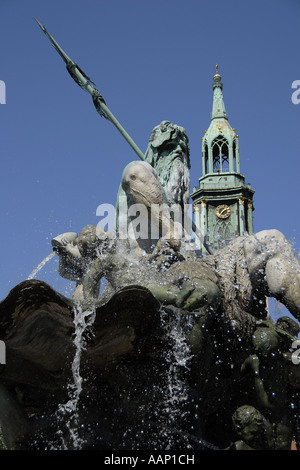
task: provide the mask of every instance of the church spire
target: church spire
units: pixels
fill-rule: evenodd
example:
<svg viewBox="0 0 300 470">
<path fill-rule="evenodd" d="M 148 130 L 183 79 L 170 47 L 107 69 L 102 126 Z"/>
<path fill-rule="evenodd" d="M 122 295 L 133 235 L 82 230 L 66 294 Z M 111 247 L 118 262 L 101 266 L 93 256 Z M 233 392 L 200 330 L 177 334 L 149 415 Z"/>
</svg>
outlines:
<svg viewBox="0 0 300 470">
<path fill-rule="evenodd" d="M 216 65 L 216 72 L 214 76 L 213 91 L 213 104 L 210 124 L 202 140 L 202 153 L 203 175 L 217 173 L 240 173 L 239 149 L 238 138 L 234 129 L 230 126 L 225 108 L 222 90 L 223 86 L 221 81 L 221 77 L 218 71 L 218 65 Z"/>
<path fill-rule="evenodd" d="M 226 113 L 224 101 L 222 91 L 223 85 L 221 82 L 221 77 L 219 73 L 218 72 L 218 65 L 216 65 L 216 72 L 213 78 L 214 82 L 213 85 L 214 94 L 213 95 L 213 105 L 211 117 L 211 120 L 223 118 L 228 120 L 227 113 Z"/>
<path fill-rule="evenodd" d="M 216 65 L 216 70 L 213 80 L 213 102 L 211 118 L 208 129 L 204 131 L 202 139 L 202 175 L 199 179 L 199 188 L 195 187 L 191 196 L 194 206 L 194 221 L 197 228 L 203 233 L 208 245 L 215 249 L 223 248 L 233 239 L 246 233 L 253 234 L 253 198 L 254 192 L 249 184 L 245 184 L 245 178 L 240 172 L 239 143 L 239 137 L 229 123 L 223 98 L 221 78 Z M 196 239 L 202 254 L 206 254 L 206 248 L 201 247 L 201 242 Z"/>
</svg>

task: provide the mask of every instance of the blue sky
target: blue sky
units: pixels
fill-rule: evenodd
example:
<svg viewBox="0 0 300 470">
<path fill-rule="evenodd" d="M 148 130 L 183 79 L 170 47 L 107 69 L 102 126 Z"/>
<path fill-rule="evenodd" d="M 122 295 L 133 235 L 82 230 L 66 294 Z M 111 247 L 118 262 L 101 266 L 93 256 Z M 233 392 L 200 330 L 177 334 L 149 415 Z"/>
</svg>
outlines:
<svg viewBox="0 0 300 470">
<path fill-rule="evenodd" d="M 114 126 L 96 113 L 90 96 L 79 88 L 69 76 L 62 61 L 34 20 L 35 15 L 45 26 L 71 58 L 91 77 L 111 110 L 144 153 L 152 128 L 165 119 L 185 127 L 189 137 L 191 153 L 191 187 L 196 186 L 201 175 L 201 138 L 209 125 L 212 102 L 212 81 L 217 62 L 222 77 L 224 98 L 229 121 L 240 136 L 241 171 L 256 192 L 254 198 L 254 231 L 277 228 L 294 244 L 297 254 L 300 246 L 299 191 L 300 106 L 292 103 L 292 82 L 300 79 L 299 59 L 300 43 L 299 27 L 300 5 L 298 0 L 207 1 L 203 0 L 85 0 L 0 0 L 0 79 L 6 83 L 6 104 L 0 104 L 1 214 L 1 246 L 0 299 L 4 298 L 12 287 L 27 278 L 33 269 L 52 251 L 51 238 L 66 231 L 78 232 L 86 225 L 100 222 L 95 210 L 103 203 L 114 204 L 122 172 L 126 164 L 138 158 Z M 68 295 L 70 284 L 58 277 L 56 257 L 40 272 L 38 278 L 50 283 L 57 290 Z"/>
</svg>

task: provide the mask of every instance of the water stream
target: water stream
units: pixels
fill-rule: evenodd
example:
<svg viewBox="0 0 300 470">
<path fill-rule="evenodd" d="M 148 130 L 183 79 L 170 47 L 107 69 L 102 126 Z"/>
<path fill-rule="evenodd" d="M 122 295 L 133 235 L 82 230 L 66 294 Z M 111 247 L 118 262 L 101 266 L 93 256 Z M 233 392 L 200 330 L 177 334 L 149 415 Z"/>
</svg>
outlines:
<svg viewBox="0 0 300 470">
<path fill-rule="evenodd" d="M 172 319 L 161 310 L 161 317 L 162 323 L 167 339 L 171 346 L 165 355 L 165 362 L 167 366 L 167 370 L 162 402 L 159 407 L 160 417 L 161 423 L 165 430 L 164 433 L 168 441 L 168 448 L 174 448 L 175 443 L 174 430 L 181 421 L 185 419 L 185 410 L 189 397 L 189 391 L 185 376 L 189 370 L 189 365 L 192 355 L 186 340 L 186 333 L 183 328 L 181 322 L 182 318 L 179 312 Z M 187 448 L 189 447 L 188 440 L 185 439 Z M 186 326 L 188 329 L 191 325 L 187 324 Z"/>
<path fill-rule="evenodd" d="M 73 382 L 68 385 L 68 392 L 69 400 L 64 404 L 59 405 L 57 413 L 57 418 L 60 425 L 57 434 L 61 441 L 59 448 L 66 450 L 70 448 L 79 449 L 83 446 L 84 441 L 79 435 L 80 427 L 78 411 L 78 405 L 82 389 L 83 378 L 81 372 L 81 359 L 82 353 L 85 349 L 85 344 L 84 335 L 87 329 L 93 326 L 95 315 L 95 309 L 84 310 L 78 301 L 73 308 L 74 338 L 73 342 L 75 350 L 71 368 Z M 52 252 L 46 256 L 30 274 L 26 280 L 34 279 L 46 264 L 55 256 L 56 252 Z M 65 426 L 68 435 L 67 437 L 64 428 Z M 53 444 L 53 450 L 57 446 Z"/>
<path fill-rule="evenodd" d="M 189 364 L 192 357 L 190 349 L 186 341 L 186 330 L 192 326 L 186 316 L 184 329 L 182 323 L 182 315 L 178 313 L 171 316 L 161 309 L 161 322 L 169 347 L 164 356 L 165 370 L 165 375 L 161 385 L 160 395 L 161 399 L 157 406 L 157 423 L 167 444 L 166 449 L 176 448 L 176 436 L 185 418 L 185 410 L 188 404 L 189 396 L 189 389 L 186 380 L 186 376 L 189 369 Z M 67 388 L 68 398 L 66 402 L 59 405 L 56 413 L 57 421 L 57 433 L 58 441 L 52 444 L 52 449 L 67 450 L 81 450 L 84 446 L 85 442 L 81 435 L 82 425 L 80 421 L 79 410 L 80 398 L 83 390 L 82 355 L 85 349 L 85 332 L 91 329 L 94 323 L 96 312 L 92 309 L 84 310 L 78 301 L 73 308 L 74 337 L 73 342 L 75 349 L 71 367 L 72 379 Z M 33 279 L 50 260 L 56 255 L 52 252 L 33 270 L 27 279 Z M 189 437 L 181 433 L 181 437 L 186 445 L 186 449 L 190 448 Z"/>
<path fill-rule="evenodd" d="M 71 448 L 75 450 L 81 449 L 84 444 L 84 440 L 79 436 L 80 426 L 78 411 L 78 406 L 82 390 L 83 378 L 81 372 L 81 359 L 82 353 L 85 349 L 85 342 L 84 335 L 87 329 L 92 327 L 95 319 L 95 310 L 83 310 L 79 302 L 73 307 L 74 317 L 74 326 L 75 332 L 74 340 L 75 352 L 71 368 L 72 372 L 73 383 L 69 384 L 68 388 L 69 400 L 64 404 L 59 405 L 57 414 L 60 422 L 65 423 L 69 436 L 66 441 L 63 430 L 61 428 L 58 432 L 61 436 L 63 450 Z"/>
<path fill-rule="evenodd" d="M 52 252 L 44 258 L 39 264 L 30 274 L 27 278 L 27 280 L 30 280 L 35 278 L 36 276 L 47 263 L 55 256 L 55 252 Z"/>
</svg>

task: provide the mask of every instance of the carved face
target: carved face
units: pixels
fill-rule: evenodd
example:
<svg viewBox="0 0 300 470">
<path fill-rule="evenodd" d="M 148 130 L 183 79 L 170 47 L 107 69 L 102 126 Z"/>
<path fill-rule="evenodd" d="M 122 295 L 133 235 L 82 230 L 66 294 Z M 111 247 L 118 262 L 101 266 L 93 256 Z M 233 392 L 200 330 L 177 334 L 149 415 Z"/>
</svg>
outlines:
<svg viewBox="0 0 300 470">
<path fill-rule="evenodd" d="M 115 242 L 115 237 L 114 233 L 106 231 L 100 227 L 92 225 L 90 225 L 83 228 L 77 240 L 78 247 L 80 252 L 83 256 L 93 258 L 97 256 L 97 251 L 107 251 L 113 249 Z"/>
<path fill-rule="evenodd" d="M 264 430 L 264 423 L 263 418 L 260 412 L 251 406 L 246 405 L 238 408 L 235 412 L 233 416 L 233 423 L 236 430 L 240 437 L 249 445 L 254 447 L 260 444 L 263 436 Z"/>
<path fill-rule="evenodd" d="M 156 166 L 153 163 L 157 162 L 159 158 L 165 157 L 175 152 L 181 157 L 183 162 L 190 168 L 189 151 L 189 144 L 187 135 L 185 129 L 182 127 L 175 125 L 168 121 L 163 121 L 161 124 L 153 129 L 149 142 L 148 148 L 146 152 L 146 159 L 152 166 Z"/>
<path fill-rule="evenodd" d="M 166 200 L 170 205 L 174 203 L 182 205 L 188 203 L 190 190 L 190 176 L 189 171 L 190 167 L 189 148 L 188 138 L 184 128 L 173 124 L 168 121 L 163 121 L 161 124 L 153 129 L 145 156 L 146 161 L 155 169 L 166 196 Z"/>
</svg>

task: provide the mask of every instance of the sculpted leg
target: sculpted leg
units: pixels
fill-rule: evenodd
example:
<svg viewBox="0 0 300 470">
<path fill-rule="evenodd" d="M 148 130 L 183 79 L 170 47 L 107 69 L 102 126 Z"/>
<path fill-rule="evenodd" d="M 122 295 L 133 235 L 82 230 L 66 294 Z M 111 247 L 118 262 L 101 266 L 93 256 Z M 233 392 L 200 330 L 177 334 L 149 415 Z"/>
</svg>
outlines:
<svg viewBox="0 0 300 470">
<path fill-rule="evenodd" d="M 83 299 L 87 302 L 95 300 L 98 298 L 100 289 L 100 281 L 103 276 L 101 266 L 101 262 L 98 257 L 92 264 L 89 269 L 83 281 L 82 285 L 83 295 Z"/>
<path fill-rule="evenodd" d="M 281 232 L 274 230 L 267 230 L 258 233 L 255 235 L 247 238 L 245 242 L 245 253 L 252 283 L 255 287 L 264 283 L 267 290 L 266 295 L 270 295 L 282 302 L 295 317 L 300 321 L 300 262 L 296 257 L 290 244 Z"/>
<path fill-rule="evenodd" d="M 133 203 L 144 205 L 147 209 L 148 217 L 157 222 L 164 239 L 168 241 L 174 249 L 179 249 L 180 245 L 180 237 L 171 217 L 161 185 L 154 169 L 151 165 L 146 162 L 131 162 L 125 169 L 123 175 L 121 184 L 124 191 L 131 196 Z"/>
<path fill-rule="evenodd" d="M 135 203 L 141 203 L 148 207 L 153 203 L 159 204 L 163 204 L 165 201 L 161 186 L 154 169 L 151 165 L 146 162 L 132 162 L 127 165 L 123 173 L 121 184 L 125 192 L 131 195 Z"/>
</svg>

